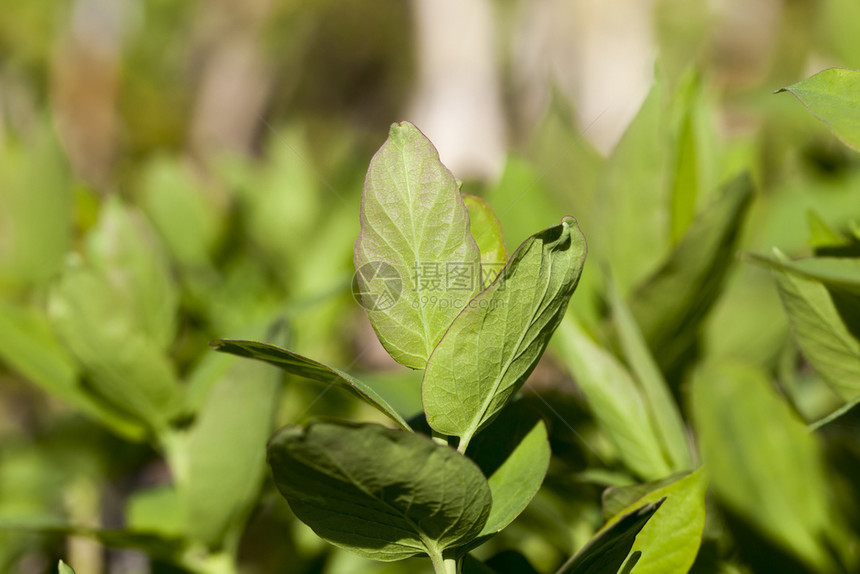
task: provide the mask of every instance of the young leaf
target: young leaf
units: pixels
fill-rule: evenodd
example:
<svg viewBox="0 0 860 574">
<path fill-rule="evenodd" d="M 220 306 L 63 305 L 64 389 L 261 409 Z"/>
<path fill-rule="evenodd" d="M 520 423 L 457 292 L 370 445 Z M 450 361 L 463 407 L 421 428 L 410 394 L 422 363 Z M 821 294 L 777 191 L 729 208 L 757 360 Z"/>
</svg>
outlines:
<svg viewBox="0 0 860 574">
<path fill-rule="evenodd" d="M 62 560 L 59 560 L 58 567 L 58 574 L 75 574 L 74 570 L 69 566 Z"/>
<path fill-rule="evenodd" d="M 496 280 L 469 303 L 447 331 L 428 361 L 422 385 L 422 396 L 428 423 L 439 433 L 459 436 L 461 453 L 477 432 L 489 423 L 517 392 L 536 365 L 561 319 L 581 274 L 587 251 L 585 240 L 573 217 L 565 217 L 562 223 L 534 235 L 520 245 Z"/>
<path fill-rule="evenodd" d="M 826 124 L 836 136 L 853 149 L 860 151 L 860 71 L 832 68 L 818 73 L 805 80 L 782 89 L 777 92 L 788 91 L 800 100 L 813 115 Z"/>
<path fill-rule="evenodd" d="M 839 536 L 840 522 L 828 501 L 830 490 L 822 464 L 821 451 L 815 437 L 775 392 L 766 376 L 755 368 L 739 363 L 723 361 L 717 364 L 706 364 L 695 373 L 692 382 L 692 409 L 700 449 L 715 493 L 724 504 L 785 549 L 790 550 L 818 571 L 833 571 L 833 561 L 825 545 L 828 539 L 835 549 L 846 546 Z"/>
<path fill-rule="evenodd" d="M 326 384 L 336 384 L 352 393 L 388 417 L 404 430 L 411 430 L 406 421 L 380 396 L 370 386 L 342 371 L 281 348 L 259 342 L 232 340 L 216 340 L 211 342 L 215 350 L 267 362 L 293 374 Z"/>
<path fill-rule="evenodd" d="M 469 544 L 470 549 L 508 526 L 526 507 L 540 488 L 549 465 L 551 454 L 545 425 L 537 414 L 529 410 L 520 401 L 505 409 L 487 430 L 476 437 L 467 452 L 487 477 L 494 503 L 487 521 L 475 544 Z"/>
<path fill-rule="evenodd" d="M 631 550 L 642 552 L 635 569 L 636 574 L 688 573 L 694 562 L 700 548 L 705 522 L 705 494 L 707 482 L 704 472 L 699 470 L 650 492 L 622 511 L 621 516 L 646 503 L 650 503 L 665 499 L 660 511 L 641 529 Z"/>
<path fill-rule="evenodd" d="M 462 197 L 469 214 L 471 232 L 481 252 L 481 265 L 482 269 L 481 288 L 486 287 L 502 269 L 507 260 L 507 252 L 502 233 L 501 224 L 487 202 L 482 198 L 464 193 Z"/>
<path fill-rule="evenodd" d="M 562 321 L 557 339 L 557 355 L 564 363 L 582 391 L 599 427 L 616 447 L 622 460 L 633 473 L 645 480 L 652 480 L 664 477 L 673 471 L 664 455 L 662 445 L 639 389 L 623 365 L 613 356 L 593 341 L 572 317 L 568 316 Z"/>
<path fill-rule="evenodd" d="M 616 574 L 626 559 L 633 545 L 637 535 L 662 504 L 663 500 L 647 504 L 623 516 L 617 521 L 602 530 L 578 553 L 569 559 L 555 574 Z"/>
<path fill-rule="evenodd" d="M 776 259 L 754 258 L 758 262 L 764 263 L 773 269 L 779 292 L 796 340 L 804 355 L 828 385 L 844 400 L 849 400 L 860 394 L 860 343 L 846 325 L 837 308 L 830 292 L 815 276 L 821 276 L 826 267 L 815 269 L 812 265 L 803 266 L 789 260 L 777 251 Z"/>
<path fill-rule="evenodd" d="M 737 178 L 725 186 L 715 201 L 694 220 L 672 252 L 653 276 L 636 288 L 629 299 L 632 312 L 653 353 L 664 370 L 670 370 L 694 341 L 703 320 L 720 294 L 729 266 L 733 260 L 736 243 L 747 211 L 753 196 L 751 179 L 745 175 Z"/>
<path fill-rule="evenodd" d="M 633 316 L 614 283 L 610 282 L 609 289 L 609 297 L 622 351 L 638 381 L 648 408 L 651 420 L 672 468 L 677 471 L 690 469 L 692 465 L 692 458 L 685 425 L 670 389 L 646 343 Z"/>
<path fill-rule="evenodd" d="M 381 342 L 394 359 L 408 367 L 423 369 L 430 354 L 461 308 L 447 301 L 452 298 L 470 300 L 480 288 L 480 251 L 471 234 L 468 214 L 455 179 L 440 161 L 436 150 L 428 139 L 413 125 L 405 122 L 391 125 L 389 137 L 371 161 L 364 186 L 360 218 L 361 231 L 355 245 L 354 258 L 358 293 Z"/>
<path fill-rule="evenodd" d="M 304 427 L 287 427 L 276 434 L 269 443 L 268 458 L 276 485 L 287 500 L 296 516 L 327 541 L 368 558 L 384 561 L 398 560 L 426 552 L 438 556 L 446 549 L 464 544 L 477 536 L 487 521 L 492 501 L 486 479 L 475 464 L 449 447 L 440 445 L 421 435 L 388 429 L 374 424 L 316 422 Z"/>
</svg>

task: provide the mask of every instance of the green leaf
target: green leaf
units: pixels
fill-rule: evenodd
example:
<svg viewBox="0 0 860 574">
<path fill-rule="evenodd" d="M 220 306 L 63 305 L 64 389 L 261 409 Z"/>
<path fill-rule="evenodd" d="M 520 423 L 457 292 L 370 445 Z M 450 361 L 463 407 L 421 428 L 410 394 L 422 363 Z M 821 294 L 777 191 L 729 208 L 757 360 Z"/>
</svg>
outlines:
<svg viewBox="0 0 860 574">
<path fill-rule="evenodd" d="M 642 552 L 635 569 L 636 574 L 686 574 L 693 565 L 700 547 L 705 523 L 705 495 L 707 484 L 705 473 L 701 470 L 697 471 L 650 492 L 622 511 L 622 515 L 631 512 L 644 504 L 664 500 L 661 510 L 641 529 L 631 550 Z"/>
<path fill-rule="evenodd" d="M 475 464 L 449 447 L 437 444 L 425 436 L 369 424 L 314 422 L 305 427 L 288 427 L 277 433 L 269 443 L 268 456 L 276 485 L 297 516 L 325 540 L 368 558 L 385 561 L 398 560 L 426 552 L 437 557 L 448 548 L 462 545 L 477 536 L 487 521 L 492 501 L 486 479 Z"/>
<path fill-rule="evenodd" d="M 87 237 L 87 261 L 101 276 L 126 306 L 121 311 L 134 321 L 135 327 L 161 350 L 166 350 L 173 341 L 176 325 L 178 302 L 178 293 L 166 260 L 147 221 L 136 211 L 112 197 L 103 207 L 98 226 Z"/>
<path fill-rule="evenodd" d="M 792 272 L 805 278 L 815 280 L 827 286 L 848 292 L 860 296 L 860 258 L 836 257 L 813 257 L 795 260 L 790 260 L 779 252 L 775 259 L 752 255 L 753 259 L 773 269 Z"/>
<path fill-rule="evenodd" d="M 126 528 L 133 531 L 150 532 L 169 538 L 181 538 L 187 534 L 187 521 L 184 514 L 183 500 L 173 483 L 135 491 L 127 500 L 124 516 Z"/>
<path fill-rule="evenodd" d="M 205 189 L 201 182 L 197 180 L 189 166 L 173 158 L 159 157 L 147 164 L 143 170 L 142 201 L 143 207 L 175 259 L 193 269 L 207 266 L 223 225 L 227 218 L 218 208 L 214 191 Z M 259 187 L 258 191 L 266 193 L 270 190 Z"/>
<path fill-rule="evenodd" d="M 257 496 L 266 470 L 265 457 L 265 443 L 271 433 L 280 385 L 278 371 L 262 363 L 237 362 L 227 374 L 210 389 L 208 396 L 187 436 L 180 444 L 179 462 L 171 465 L 177 479 L 177 486 L 185 506 L 189 537 L 217 549 L 227 534 L 241 526 Z"/>
<path fill-rule="evenodd" d="M 766 376 L 757 369 L 738 363 L 722 361 L 716 364 L 706 364 L 695 373 L 692 383 L 692 408 L 700 450 L 710 476 L 712 488 L 723 503 L 783 547 L 822 571 L 833 571 L 833 561 L 823 543 L 828 538 L 833 548 L 846 548 L 839 536 L 840 520 L 828 502 L 831 490 L 822 466 L 820 449 L 815 437 L 776 394 Z"/>
<path fill-rule="evenodd" d="M 440 161 L 437 152 L 429 140 L 413 125 L 405 122 L 392 125 L 388 139 L 373 158 L 369 167 L 362 196 L 361 231 L 355 245 L 354 256 L 358 292 L 380 341 L 393 358 L 408 367 L 423 369 L 431 353 L 461 308 L 452 299 L 470 300 L 479 289 L 481 253 L 470 232 L 468 215 L 455 179 Z"/>
<path fill-rule="evenodd" d="M 831 68 L 818 73 L 805 80 L 782 89 L 778 92 L 788 91 L 798 98 L 812 114 L 827 125 L 835 135 L 851 148 L 860 151 L 860 71 L 835 68 Z"/>
<path fill-rule="evenodd" d="M 828 385 L 844 400 L 849 400 L 860 394 L 860 343 L 846 325 L 835 304 L 831 293 L 815 276 L 826 276 L 831 280 L 846 281 L 846 270 L 856 269 L 856 266 L 829 265 L 840 260 L 821 258 L 821 264 L 810 264 L 816 259 L 810 259 L 804 264 L 790 261 L 778 251 L 775 259 L 754 257 L 755 261 L 766 264 L 773 270 L 781 298 L 793 330 L 794 336 L 804 355 Z"/>
<path fill-rule="evenodd" d="M 656 82 L 633 120 L 629 125 L 606 164 L 597 192 L 595 205 L 599 224 L 591 228 L 589 239 L 595 245 L 595 252 L 604 256 L 621 290 L 625 293 L 655 271 L 669 250 L 670 202 L 667 167 L 671 158 L 667 131 L 668 119 L 663 106 L 664 91 L 662 85 Z"/>
<path fill-rule="evenodd" d="M 75 574 L 74 570 L 69 566 L 62 560 L 59 560 L 58 567 L 58 574 Z"/>
<path fill-rule="evenodd" d="M 612 486 L 603 491 L 601 498 L 604 518 L 608 521 L 617 515 L 623 514 L 628 508 L 648 494 L 673 483 L 690 473 L 675 473 L 661 479 L 645 483 L 620 486 Z"/>
<path fill-rule="evenodd" d="M 609 289 L 609 297 L 622 351 L 630 367 L 638 382 L 647 405 L 652 424 L 660 440 L 667 459 L 675 471 L 692 469 L 692 458 L 687 436 L 687 430 L 670 389 L 646 343 L 630 310 L 614 284 L 610 282 Z"/>
<path fill-rule="evenodd" d="M 482 282 L 481 287 L 486 287 L 502 269 L 507 261 L 507 252 L 502 233 L 501 225 L 487 202 L 483 199 L 473 195 L 463 194 L 462 198 L 469 214 L 470 222 L 470 231 L 476 242 L 481 253 Z"/>
<path fill-rule="evenodd" d="M 591 339 L 570 315 L 562 321 L 557 339 L 556 355 L 569 370 L 575 381 L 584 394 L 589 407 L 600 429 L 615 446 L 623 462 L 635 474 L 645 480 L 652 480 L 664 477 L 673 471 L 664 455 L 661 442 L 641 392 L 628 372 L 617 359 Z"/>
<path fill-rule="evenodd" d="M 477 432 L 487 425 L 514 396 L 536 365 L 561 319 L 581 274 L 587 251 L 585 240 L 573 217 L 565 217 L 562 223 L 534 235 L 521 244 L 497 279 L 469 303 L 447 331 L 428 362 L 422 385 L 422 395 L 428 422 L 432 428 L 443 434 L 459 436 L 461 453 Z"/>
<path fill-rule="evenodd" d="M 172 366 L 162 351 L 143 333 L 138 330 L 133 318 L 129 318 L 127 303 L 102 277 L 87 269 L 70 267 L 52 291 L 49 302 L 49 312 L 53 325 L 62 340 L 88 372 L 88 389 L 118 414 L 128 416 L 154 431 L 165 430 L 168 420 L 177 413 L 181 405 L 180 387 Z"/>
<path fill-rule="evenodd" d="M 267 344 L 249 341 L 227 340 L 215 340 L 211 344 L 219 351 L 268 362 L 290 373 L 326 384 L 335 384 L 347 390 L 388 417 L 404 430 L 411 430 L 406 421 L 377 393 L 368 385 L 344 372 L 283 349 Z"/>
<path fill-rule="evenodd" d="M 634 290 L 629 299 L 631 310 L 651 349 L 664 371 L 671 369 L 694 341 L 706 316 L 719 296 L 728 270 L 734 259 L 736 245 L 745 216 L 753 197 L 751 179 L 745 174 L 725 185 L 716 200 L 693 221 L 682 238 L 654 275 Z"/>
<path fill-rule="evenodd" d="M 850 244 L 848 240 L 829 226 L 825 220 L 814 210 L 811 209 L 807 211 L 807 218 L 809 229 L 809 236 L 808 243 L 813 249 L 843 247 Z"/>
<path fill-rule="evenodd" d="M 538 415 L 519 400 L 504 410 L 488 429 L 473 440 L 467 452 L 487 478 L 493 498 L 493 507 L 478 540 L 482 540 L 504 529 L 527 507 L 540 488 L 549 465 L 551 454 L 545 425 Z M 477 543 L 468 545 L 475 548 Z"/>
<path fill-rule="evenodd" d="M 623 516 L 617 521 L 601 530 L 582 550 L 570 559 L 558 570 L 555 574 L 616 574 L 626 559 L 633 545 L 637 535 L 649 520 L 660 507 L 662 500 L 647 504 Z"/>
</svg>

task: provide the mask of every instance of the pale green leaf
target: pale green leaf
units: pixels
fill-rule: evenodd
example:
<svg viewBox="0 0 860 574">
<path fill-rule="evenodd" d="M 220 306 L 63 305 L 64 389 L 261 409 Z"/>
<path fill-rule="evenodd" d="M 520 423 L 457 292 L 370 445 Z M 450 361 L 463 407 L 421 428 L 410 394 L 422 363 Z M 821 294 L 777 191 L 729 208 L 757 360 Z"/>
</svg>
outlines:
<svg viewBox="0 0 860 574">
<path fill-rule="evenodd" d="M 218 205 L 226 203 L 218 198 L 213 189 L 206 189 L 195 176 L 190 167 L 173 158 L 159 157 L 147 164 L 144 169 L 142 186 L 142 205 L 151 220 L 175 259 L 189 267 L 199 268 L 207 266 L 223 225 L 226 219 Z M 260 193 L 270 192 L 259 188 Z"/>
<path fill-rule="evenodd" d="M 596 214 L 599 224 L 591 228 L 589 240 L 594 242 L 595 251 L 605 257 L 613 276 L 624 294 L 655 271 L 670 248 L 670 192 L 668 182 L 668 166 L 671 158 L 668 135 L 668 119 L 663 105 L 664 91 L 662 85 L 657 81 L 613 151 L 605 166 L 595 199 Z"/>
<path fill-rule="evenodd" d="M 665 499 L 660 509 L 642 529 L 637 536 L 631 552 L 641 551 L 635 570 L 635 574 L 686 574 L 694 563 L 701 543 L 705 522 L 705 495 L 707 484 L 705 474 L 701 469 L 671 483 L 653 490 L 622 511 L 623 515 L 646 503 L 651 503 Z M 611 525 L 617 518 L 610 521 Z"/>
<path fill-rule="evenodd" d="M 470 460 L 449 447 L 437 444 L 425 436 L 370 424 L 316 422 L 304 427 L 287 427 L 275 435 L 269 443 L 268 456 L 276 486 L 289 502 L 294 513 L 321 537 L 332 543 L 365 557 L 383 561 L 393 561 L 424 553 L 439 555 L 445 549 L 462 545 L 477 536 L 487 521 L 492 501 L 489 486 L 479 468 Z"/>
<path fill-rule="evenodd" d="M 468 449 L 467 453 L 481 469 L 488 480 L 493 500 L 493 507 L 479 538 L 488 537 L 502 530 L 524 510 L 540 488 L 549 465 L 551 455 L 546 428 L 542 420 L 519 400 L 504 411 L 487 430 L 477 436 Z"/>
<path fill-rule="evenodd" d="M 174 485 L 170 484 L 137 490 L 127 500 L 124 516 L 126 528 L 135 531 L 156 533 L 169 538 L 182 538 L 187 532 L 187 521 L 185 517 L 182 498 Z"/>
<path fill-rule="evenodd" d="M 89 415 L 109 426 L 118 433 L 132 440 L 140 440 L 145 433 L 145 428 L 105 405 L 79 384 L 79 368 L 73 356 L 58 340 L 45 314 L 35 308 L 18 307 L 0 301 L 0 354 L 6 364 L 55 397 L 76 406 Z"/>
<path fill-rule="evenodd" d="M 847 145 L 860 152 L 860 71 L 835 68 L 831 68 L 818 73 L 805 80 L 782 89 L 795 95 L 813 115 L 823 122 Z"/>
<path fill-rule="evenodd" d="M 694 341 L 700 330 L 702 322 L 721 293 L 727 272 L 735 257 L 735 250 L 744 219 L 753 197 L 752 181 L 745 174 L 728 183 L 714 201 L 696 217 L 672 252 L 653 275 L 635 289 L 629 299 L 632 312 L 658 362 L 665 371 L 671 369 Z"/>
<path fill-rule="evenodd" d="M 217 340 L 210 343 L 219 351 L 268 362 L 293 374 L 326 384 L 335 384 L 347 390 L 388 417 L 404 430 L 411 430 L 406 421 L 370 386 L 342 371 L 283 349 L 267 344 L 249 341 Z"/>
<path fill-rule="evenodd" d="M 440 161 L 437 152 L 429 140 L 413 125 L 405 122 L 392 125 L 388 139 L 373 158 L 369 167 L 362 196 L 361 231 L 355 245 L 354 256 L 358 292 L 380 341 L 395 360 L 411 368 L 423 369 L 431 353 L 461 308 L 455 301 L 469 301 L 480 289 L 480 252 L 470 232 L 468 215 L 455 179 Z"/>
<path fill-rule="evenodd" d="M 848 240 L 829 226 L 818 213 L 811 209 L 807 211 L 807 218 L 809 229 L 809 235 L 808 244 L 814 249 L 833 247 L 841 247 L 849 244 Z"/>
<path fill-rule="evenodd" d="M 667 459 L 675 471 L 688 470 L 692 467 L 692 458 L 685 425 L 670 389 L 646 343 L 630 310 L 613 283 L 609 287 L 609 297 L 622 351 L 630 367 L 638 382 L 647 405 L 652 424 L 659 438 Z"/>
<path fill-rule="evenodd" d="M 565 217 L 562 223 L 534 235 L 520 245 L 496 280 L 469 303 L 447 331 L 428 362 L 422 385 L 422 396 L 428 423 L 439 433 L 460 436 L 460 450 L 464 451 L 472 437 L 492 420 L 521 387 L 538 362 L 561 319 L 581 274 L 587 251 L 585 240 L 573 217 Z"/>
<path fill-rule="evenodd" d="M 860 258 L 838 257 L 813 257 L 795 260 L 790 260 L 783 255 L 778 254 L 775 260 L 753 255 L 753 259 L 777 270 L 790 271 L 805 278 L 818 281 L 826 286 L 846 291 L 860 296 Z"/>
<path fill-rule="evenodd" d="M 502 269 L 507 261 L 507 252 L 502 233 L 501 225 L 487 202 L 483 199 L 473 195 L 463 194 L 462 198 L 469 214 L 470 222 L 470 230 L 481 252 L 481 261 L 482 275 L 481 288 L 486 287 Z"/>
<path fill-rule="evenodd" d="M 836 548 L 845 545 L 838 539 L 839 520 L 828 502 L 830 489 L 821 462 L 822 453 L 815 437 L 776 393 L 765 375 L 755 368 L 738 363 L 723 361 L 718 364 L 707 364 L 695 373 L 692 384 L 692 408 L 701 455 L 707 467 L 713 490 L 726 505 L 780 545 L 806 561 L 811 566 L 828 572 L 833 569 L 832 559 L 822 541 L 829 538 Z"/>
<path fill-rule="evenodd" d="M 266 441 L 271 432 L 280 384 L 276 370 L 265 364 L 240 361 L 232 366 L 229 372 L 211 388 L 194 424 L 180 445 L 180 457 L 186 468 L 173 469 L 177 476 L 177 486 L 184 504 L 189 537 L 216 548 L 223 542 L 225 535 L 242 525 L 256 499 L 265 473 Z"/>
<path fill-rule="evenodd" d="M 176 325 L 178 302 L 178 291 L 170 273 L 167 262 L 147 221 L 135 210 L 112 198 L 103 206 L 98 226 L 87 237 L 87 262 L 96 270 L 125 305 L 121 312 L 134 320 L 136 328 L 160 349 L 166 350 L 173 341 Z"/>
<path fill-rule="evenodd" d="M 69 566 L 61 559 L 58 564 L 58 574 L 75 574 L 74 570 Z"/>
<path fill-rule="evenodd" d="M 629 373 L 617 359 L 591 339 L 573 317 L 568 316 L 562 321 L 556 340 L 556 355 L 568 369 L 585 396 L 588 406 L 601 430 L 615 446 L 621 459 L 634 474 L 645 480 L 652 480 L 664 477 L 672 472 L 672 468 L 664 455 L 661 440 L 649 414 L 646 402 L 639 389 Z"/>
<path fill-rule="evenodd" d="M 87 376 L 88 389 L 109 405 L 119 414 L 126 414 L 154 431 L 164 430 L 168 422 L 181 408 L 181 391 L 173 366 L 159 346 L 140 330 L 135 317 L 130 316 L 127 299 L 100 275 L 85 268 L 70 266 L 51 293 L 49 303 L 49 316 L 61 340 L 83 366 Z"/>
<path fill-rule="evenodd" d="M 601 530 L 587 545 L 561 567 L 555 574 L 616 574 L 626 559 L 635 540 L 637 535 L 660 507 L 663 501 L 657 501 L 643 506 L 623 516 L 617 521 Z"/>
<path fill-rule="evenodd" d="M 831 388 L 844 400 L 849 400 L 860 394 L 860 342 L 846 325 L 835 304 L 831 293 L 815 276 L 826 276 L 830 279 L 846 280 L 845 271 L 856 270 L 856 266 L 829 265 L 829 263 L 851 260 L 821 258 L 821 265 L 811 263 L 817 259 L 810 259 L 804 264 L 790 261 L 777 251 L 775 259 L 756 257 L 756 261 L 766 264 L 773 269 L 779 292 L 796 340 L 805 357 Z"/>
</svg>

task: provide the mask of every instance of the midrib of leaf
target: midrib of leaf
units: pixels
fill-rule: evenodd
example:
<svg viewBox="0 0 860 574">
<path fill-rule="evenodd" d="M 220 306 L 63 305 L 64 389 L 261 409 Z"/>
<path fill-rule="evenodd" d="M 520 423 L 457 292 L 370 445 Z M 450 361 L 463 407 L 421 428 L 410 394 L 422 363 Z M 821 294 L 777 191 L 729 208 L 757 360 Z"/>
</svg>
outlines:
<svg viewBox="0 0 860 574">
<path fill-rule="evenodd" d="M 547 302 L 538 312 L 533 312 L 528 326 L 523 330 L 517 341 L 514 352 L 510 354 L 503 368 L 495 379 L 492 386 L 492 392 L 485 397 L 480 412 L 473 419 L 467 432 L 461 437 L 458 446 L 458 451 L 464 453 L 475 433 L 483 420 L 490 405 L 498 392 L 501 383 L 511 364 L 520 354 L 522 344 L 528 333 L 551 302 Z M 545 300 L 551 279 L 552 263 L 552 257 L 548 257 L 548 269 L 546 275 L 545 285 L 539 302 Z M 500 273 L 495 282 L 504 275 Z M 540 258 L 544 259 L 543 248 Z M 509 322 L 505 320 L 505 330 Z"/>
<path fill-rule="evenodd" d="M 410 206 L 409 213 L 410 225 L 412 232 L 412 243 L 408 246 L 412 252 L 413 259 L 416 263 L 420 263 L 418 258 L 421 251 L 421 245 L 423 242 L 419 240 L 415 225 L 414 208 L 413 200 L 414 196 L 410 182 L 408 162 L 403 146 L 398 145 L 398 150 L 400 154 L 403 167 L 403 172 L 407 197 L 405 199 L 405 204 Z M 419 304 L 418 306 L 424 333 L 426 356 L 429 356 L 433 349 L 433 343 L 426 312 L 425 307 Z M 423 169 L 425 161 L 422 161 L 419 165 L 420 169 Z M 388 165 L 389 174 L 391 177 L 391 166 Z M 418 285 L 414 285 L 417 294 Z M 430 208 L 429 212 L 433 212 Z M 438 201 L 438 194 L 436 197 Z"/>
</svg>

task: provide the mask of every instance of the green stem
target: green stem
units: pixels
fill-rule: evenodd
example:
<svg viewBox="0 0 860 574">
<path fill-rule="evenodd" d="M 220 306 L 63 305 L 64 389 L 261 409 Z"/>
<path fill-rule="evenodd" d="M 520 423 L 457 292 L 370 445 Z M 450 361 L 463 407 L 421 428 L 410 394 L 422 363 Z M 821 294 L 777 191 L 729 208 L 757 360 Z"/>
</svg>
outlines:
<svg viewBox="0 0 860 574">
<path fill-rule="evenodd" d="M 460 574 L 461 570 L 460 567 L 459 560 L 455 558 L 445 558 L 440 550 L 436 548 L 428 548 L 427 552 L 430 557 L 436 574 Z"/>
</svg>

